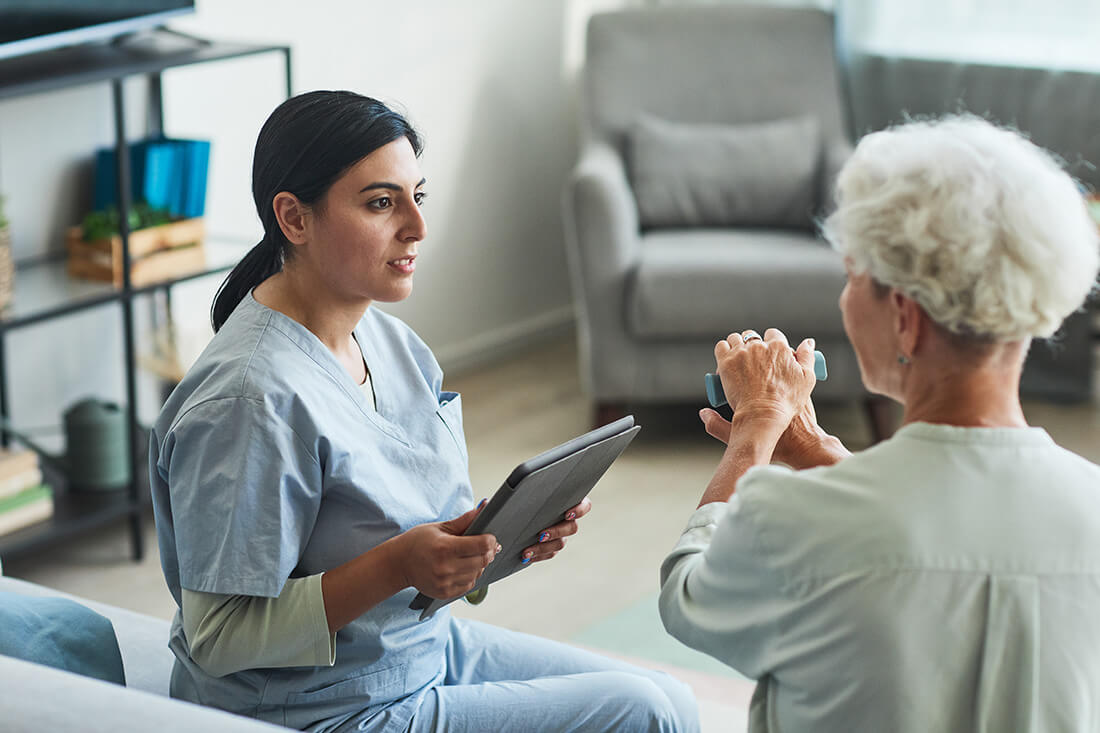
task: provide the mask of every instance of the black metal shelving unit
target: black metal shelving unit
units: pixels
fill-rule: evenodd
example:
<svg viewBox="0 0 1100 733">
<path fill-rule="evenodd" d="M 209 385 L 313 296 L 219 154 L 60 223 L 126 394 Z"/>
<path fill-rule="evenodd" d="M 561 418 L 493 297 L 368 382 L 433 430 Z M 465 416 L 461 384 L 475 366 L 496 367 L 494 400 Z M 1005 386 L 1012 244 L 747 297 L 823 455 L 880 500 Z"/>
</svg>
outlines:
<svg viewBox="0 0 1100 733">
<path fill-rule="evenodd" d="M 5 345 L 7 332 L 92 309 L 117 303 L 122 315 L 126 407 L 131 428 L 129 449 L 133 480 L 124 492 L 69 492 L 62 477 L 44 471 L 55 492 L 55 513 L 50 520 L 0 536 L 0 557 L 8 558 L 29 553 L 95 528 L 124 519 L 129 520 L 132 552 L 135 562 L 144 556 L 142 517 L 149 500 L 145 458 L 147 436 L 138 424 L 133 305 L 136 296 L 162 292 L 167 300 L 175 283 L 229 270 L 251 245 L 208 237 L 205 242 L 206 267 L 137 289 L 130 282 L 129 232 L 126 213 L 131 206 L 128 152 L 123 81 L 141 75 L 148 80 L 148 135 L 159 135 L 163 130 L 162 74 L 166 69 L 264 54 L 283 54 L 287 97 L 292 93 L 290 47 L 279 45 L 253 45 L 200 39 L 161 29 L 114 43 L 75 46 L 0 61 L 0 100 L 101 83 L 111 84 L 115 127 L 115 149 L 124 274 L 122 287 L 73 279 L 66 274 L 64 259 L 48 258 L 17 266 L 12 304 L 0 316 L 0 416 L 9 417 L 9 391 Z"/>
</svg>

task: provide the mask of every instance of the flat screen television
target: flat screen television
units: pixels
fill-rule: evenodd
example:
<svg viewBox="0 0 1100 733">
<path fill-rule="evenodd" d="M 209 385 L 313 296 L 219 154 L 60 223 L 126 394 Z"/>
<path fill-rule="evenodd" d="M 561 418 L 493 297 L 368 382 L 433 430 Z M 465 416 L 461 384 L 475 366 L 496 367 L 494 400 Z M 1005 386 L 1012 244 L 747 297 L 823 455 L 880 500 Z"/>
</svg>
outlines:
<svg viewBox="0 0 1100 733">
<path fill-rule="evenodd" d="M 194 12 L 195 0 L 0 0 L 0 59 L 47 50 L 52 48 L 109 39 L 122 34 L 160 25 L 170 18 L 182 14 Z"/>
</svg>

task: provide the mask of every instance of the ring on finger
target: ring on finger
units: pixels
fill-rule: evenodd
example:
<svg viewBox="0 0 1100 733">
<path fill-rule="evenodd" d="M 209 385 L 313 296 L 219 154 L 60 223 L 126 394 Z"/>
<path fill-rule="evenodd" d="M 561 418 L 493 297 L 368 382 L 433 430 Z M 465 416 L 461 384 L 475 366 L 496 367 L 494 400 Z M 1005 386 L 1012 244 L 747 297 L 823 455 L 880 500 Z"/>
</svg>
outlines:
<svg viewBox="0 0 1100 733">
<path fill-rule="evenodd" d="M 763 340 L 759 334 L 753 330 L 747 330 L 741 334 L 743 343 L 747 343 L 754 340 Z"/>
</svg>

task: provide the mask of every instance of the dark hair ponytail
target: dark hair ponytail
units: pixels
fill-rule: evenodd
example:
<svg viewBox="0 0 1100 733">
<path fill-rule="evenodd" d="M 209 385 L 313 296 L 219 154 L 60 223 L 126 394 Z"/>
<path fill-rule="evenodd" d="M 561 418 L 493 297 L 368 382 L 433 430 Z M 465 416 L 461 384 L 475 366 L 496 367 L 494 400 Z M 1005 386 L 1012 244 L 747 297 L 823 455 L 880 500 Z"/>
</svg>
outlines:
<svg viewBox="0 0 1100 733">
<path fill-rule="evenodd" d="M 281 191 L 292 193 L 304 204 L 313 205 L 320 201 L 335 181 L 357 162 L 375 150 L 405 136 L 418 156 L 422 148 L 420 137 L 404 117 L 377 100 L 347 91 L 314 91 L 291 97 L 276 108 L 262 127 L 255 147 L 252 176 L 253 197 L 264 231 L 264 238 L 247 253 L 228 275 L 218 290 L 211 308 L 211 322 L 216 333 L 236 307 L 252 289 L 279 271 L 292 257 L 293 251 L 280 227 L 273 210 L 273 199 Z"/>
<path fill-rule="evenodd" d="M 217 292 L 211 310 L 211 320 L 215 332 L 219 330 L 239 303 L 251 289 L 282 269 L 282 258 L 278 246 L 272 244 L 266 237 L 257 244 L 241 259 L 222 283 Z"/>
</svg>

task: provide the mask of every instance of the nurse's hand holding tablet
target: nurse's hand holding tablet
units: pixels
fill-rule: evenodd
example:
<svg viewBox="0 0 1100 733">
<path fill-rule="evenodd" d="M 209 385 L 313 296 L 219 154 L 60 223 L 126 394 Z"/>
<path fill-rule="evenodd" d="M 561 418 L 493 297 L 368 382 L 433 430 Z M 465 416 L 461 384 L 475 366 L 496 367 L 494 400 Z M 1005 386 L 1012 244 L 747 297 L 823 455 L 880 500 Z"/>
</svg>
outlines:
<svg viewBox="0 0 1100 733">
<path fill-rule="evenodd" d="M 463 534 L 486 503 L 483 499 L 479 506 L 452 520 L 420 525 L 405 532 L 400 540 L 408 550 L 402 553 L 402 571 L 407 585 L 432 598 L 447 599 L 457 597 L 470 591 L 501 548 L 494 537 L 488 534 L 469 536 Z M 578 532 L 577 521 L 591 510 L 591 502 L 587 498 L 566 513 L 566 520 L 545 529 L 540 535 L 539 543 L 524 550 L 523 557 L 529 563 L 551 559 L 565 547 L 565 538 Z"/>
</svg>

